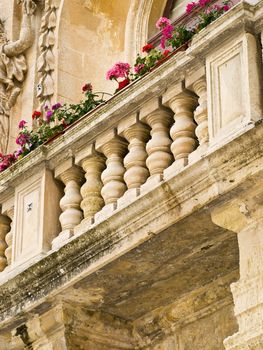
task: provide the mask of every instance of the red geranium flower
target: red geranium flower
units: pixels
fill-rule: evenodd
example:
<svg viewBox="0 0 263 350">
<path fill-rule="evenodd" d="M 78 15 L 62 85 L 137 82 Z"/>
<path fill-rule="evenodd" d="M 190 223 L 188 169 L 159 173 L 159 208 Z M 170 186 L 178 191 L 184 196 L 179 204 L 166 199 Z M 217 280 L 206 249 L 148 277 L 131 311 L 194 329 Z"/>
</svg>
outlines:
<svg viewBox="0 0 263 350">
<path fill-rule="evenodd" d="M 154 47 L 152 44 L 148 44 L 144 46 L 143 45 L 142 52 L 147 52 L 147 53 L 151 51 L 151 50 L 155 48 Z"/>
<path fill-rule="evenodd" d="M 34 111 L 32 115 L 32 118 L 33 120 L 39 118 L 41 116 L 41 112 L 37 111 Z"/>
<path fill-rule="evenodd" d="M 171 52 L 170 50 L 165 50 L 163 53 L 163 57 L 167 57 Z"/>
<path fill-rule="evenodd" d="M 126 79 L 120 82 L 119 83 L 118 90 L 120 90 L 127 86 L 128 84 L 129 86 L 130 80 L 128 79 Z"/>
<path fill-rule="evenodd" d="M 92 83 L 88 83 L 86 84 L 82 87 L 82 91 L 84 92 L 88 91 L 92 91 L 92 87 L 93 88 L 91 84 Z"/>
</svg>

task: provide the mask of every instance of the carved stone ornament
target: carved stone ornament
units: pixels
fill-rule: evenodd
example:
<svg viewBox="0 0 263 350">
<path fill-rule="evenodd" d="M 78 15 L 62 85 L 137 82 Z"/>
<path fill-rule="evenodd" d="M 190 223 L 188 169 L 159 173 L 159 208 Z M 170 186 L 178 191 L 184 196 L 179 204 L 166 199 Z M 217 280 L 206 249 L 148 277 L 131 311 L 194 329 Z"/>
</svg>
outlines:
<svg viewBox="0 0 263 350">
<path fill-rule="evenodd" d="M 54 52 L 55 40 L 55 33 L 57 25 L 57 12 L 60 4 L 60 0 L 46 0 L 44 12 L 41 23 L 39 42 L 39 48 L 40 54 L 37 63 L 38 76 L 39 78 L 37 89 L 37 97 L 40 103 L 40 107 L 43 107 L 45 105 L 51 105 L 51 101 L 54 94 L 54 84 L 55 58 Z"/>
<path fill-rule="evenodd" d="M 23 81 L 24 81 L 27 69 L 26 59 L 24 53 L 33 43 L 31 19 L 35 11 L 37 4 L 32 0 L 18 0 L 18 4 L 22 4 L 22 11 L 23 15 L 20 36 L 18 40 L 12 42 L 7 39 L 3 24 L 0 20 L 0 152 L 6 153 L 9 138 L 10 120 L 9 122 L 11 108 L 15 105 L 17 98 L 21 91 Z"/>
</svg>

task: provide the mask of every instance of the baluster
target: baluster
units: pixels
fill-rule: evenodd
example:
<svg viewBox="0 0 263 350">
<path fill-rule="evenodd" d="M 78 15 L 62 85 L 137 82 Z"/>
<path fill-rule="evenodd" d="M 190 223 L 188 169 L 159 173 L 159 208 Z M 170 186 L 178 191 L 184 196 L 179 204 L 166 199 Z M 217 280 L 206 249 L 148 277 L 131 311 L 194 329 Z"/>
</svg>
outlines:
<svg viewBox="0 0 263 350">
<path fill-rule="evenodd" d="M 139 188 L 147 179 L 149 175 L 149 172 L 146 166 L 147 153 L 145 149 L 146 145 L 146 142 L 149 138 L 149 127 L 139 121 L 138 123 L 125 130 L 123 134 L 125 138 L 129 141 L 129 147 L 128 145 L 129 152 L 124 159 L 124 164 L 126 171 L 124 175 L 124 179 L 127 185 L 127 189 Z"/>
<path fill-rule="evenodd" d="M 98 153 L 93 149 L 91 155 L 85 156 L 82 160 L 82 155 L 76 157 L 77 164 L 80 164 L 85 172 L 85 177 L 86 181 L 81 188 L 81 194 L 83 199 L 81 202 L 81 207 L 83 211 L 84 215 L 84 220 L 82 220 L 80 227 L 76 227 L 74 231 L 75 234 L 79 234 L 83 232 L 83 230 L 87 230 L 88 226 L 94 223 L 94 215 L 102 209 L 104 205 L 104 201 L 101 195 L 101 190 L 103 186 L 101 179 L 101 174 L 105 167 L 105 159 L 102 155 Z"/>
<path fill-rule="evenodd" d="M 169 90 L 164 96 L 164 103 L 168 105 L 173 110 L 174 114 L 174 118 L 175 122 L 170 131 L 170 134 L 173 140 L 171 147 L 171 150 L 174 156 L 175 161 L 165 172 L 165 177 L 173 175 L 179 170 L 188 164 L 188 158 L 189 154 L 193 152 L 197 145 L 198 144 L 196 138 L 195 133 L 196 125 L 193 117 L 193 113 L 197 105 L 197 98 L 195 94 L 183 88 L 182 88 L 180 92 L 174 96 L 170 97 L 171 93 Z"/>
<path fill-rule="evenodd" d="M 7 265 L 7 260 L 5 254 L 5 250 L 7 246 L 5 240 L 6 235 L 10 229 L 10 220 L 7 216 L 0 214 L 0 271 L 3 271 Z"/>
<path fill-rule="evenodd" d="M 127 188 L 123 178 L 125 171 L 123 164 L 123 159 L 127 151 L 127 142 L 123 139 L 116 135 L 116 132 L 114 132 L 114 137 L 110 140 L 100 146 L 101 152 L 105 155 L 106 159 L 106 169 L 102 172 L 101 179 L 103 183 L 103 186 L 101 190 L 101 194 L 105 202 L 105 206 L 100 213 L 95 214 L 95 219 L 99 220 L 111 214 L 112 210 L 116 210 L 116 204 L 118 199 L 123 196 Z"/>
<path fill-rule="evenodd" d="M 106 205 L 109 204 L 116 203 L 117 199 L 123 195 L 126 190 L 126 186 L 123 180 L 123 176 L 125 172 L 125 169 L 123 165 L 123 158 L 126 152 L 126 143 L 124 143 L 122 139 L 116 137 L 115 139 L 102 146 L 102 150 L 104 154 L 107 158 L 106 165 L 106 169 L 102 173 L 101 180 L 102 178 L 103 185 L 101 193 Z"/>
<path fill-rule="evenodd" d="M 196 122 L 197 122 L 196 133 L 199 143 L 200 146 L 198 148 L 205 146 L 206 148 L 209 139 L 208 132 L 208 125 L 207 104 L 207 93 L 206 80 L 207 79 L 204 78 L 197 80 L 193 85 L 194 92 L 199 96 L 198 102 L 199 104 L 194 113 L 194 117 Z"/>
<path fill-rule="evenodd" d="M 197 124 L 195 131 L 196 136 L 199 142 L 197 149 L 189 155 L 188 159 L 189 163 L 191 163 L 199 159 L 203 155 L 206 150 L 208 146 L 209 137 L 208 130 L 208 121 L 207 100 L 207 96 L 206 73 L 205 68 L 202 64 L 201 66 L 198 65 L 191 68 L 186 74 L 186 78 L 185 83 L 187 89 L 193 91 L 198 97 L 198 105 L 194 113 L 194 118 Z"/>
<path fill-rule="evenodd" d="M 5 239 L 7 246 L 6 250 L 5 251 L 5 255 L 7 260 L 7 264 L 8 266 L 11 265 L 12 257 L 12 251 L 13 237 L 13 233 L 14 221 L 13 223 L 14 217 L 14 207 L 12 207 L 7 210 L 6 211 L 6 215 L 10 218 L 11 222 L 10 226 L 10 230 L 6 235 Z"/>
<path fill-rule="evenodd" d="M 172 113 L 168 110 L 160 105 L 159 100 L 149 104 L 153 108 L 148 115 L 147 110 L 149 113 L 149 107 L 145 105 L 146 109 L 146 114 L 143 109 L 141 112 L 140 119 L 144 121 L 151 126 L 151 138 L 147 144 L 146 149 L 148 156 L 146 162 L 146 164 L 150 172 L 150 176 L 144 185 L 142 185 L 141 190 L 143 192 L 150 190 L 153 186 L 163 180 L 163 171 L 173 162 L 173 157 L 171 153 L 170 148 L 172 142 L 169 136 L 169 129 L 172 122 Z"/>
<path fill-rule="evenodd" d="M 133 120 L 134 124 L 130 125 L 120 132 L 120 135 L 124 137 L 129 143 L 128 150 L 129 150 L 128 154 L 124 157 L 124 165 L 126 169 L 124 176 L 124 180 L 126 184 L 128 189 L 122 197 L 118 200 L 118 204 L 123 205 L 127 205 L 127 203 L 135 199 L 140 193 L 140 188 L 145 182 L 149 176 L 149 172 L 146 163 L 147 156 L 146 147 L 146 143 L 149 139 L 150 133 L 150 128 L 145 124 L 139 121 L 137 115 L 135 115 Z M 118 128 L 121 129 L 122 125 Z"/>
<path fill-rule="evenodd" d="M 83 172 L 78 166 L 72 166 L 58 175 L 58 170 L 55 175 L 59 180 L 63 182 L 65 186 L 64 191 L 64 195 L 60 201 L 60 205 L 62 212 L 59 218 L 61 225 L 62 230 L 58 237 L 55 238 L 52 243 L 52 248 L 57 248 L 63 242 L 72 236 L 74 227 L 80 223 L 83 218 L 83 214 L 80 205 L 82 198 L 80 192 L 80 187 L 83 182 Z"/>
</svg>

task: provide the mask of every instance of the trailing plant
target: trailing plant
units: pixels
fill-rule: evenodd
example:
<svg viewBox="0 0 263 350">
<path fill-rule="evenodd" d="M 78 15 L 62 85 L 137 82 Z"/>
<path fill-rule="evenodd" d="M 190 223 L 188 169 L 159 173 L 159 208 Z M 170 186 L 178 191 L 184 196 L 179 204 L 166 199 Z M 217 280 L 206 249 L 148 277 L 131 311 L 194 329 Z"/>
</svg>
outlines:
<svg viewBox="0 0 263 350">
<path fill-rule="evenodd" d="M 223 1 L 221 5 L 211 5 L 212 0 L 200 0 L 197 2 L 191 2 L 186 7 L 186 13 L 189 14 L 196 10 L 197 21 L 194 27 L 188 27 L 184 24 L 180 24 L 177 26 L 172 25 L 170 19 L 163 17 L 159 18 L 155 26 L 160 30 L 161 34 L 160 45 L 160 49 L 155 47 L 151 44 L 145 45 L 142 49 L 143 56 L 139 53 L 133 66 L 133 72 L 129 63 L 118 62 L 107 72 L 106 77 L 109 80 L 114 80 L 118 82 L 118 87 L 115 92 L 119 91 L 128 85 L 133 81 L 144 75 L 155 67 L 167 57 L 171 53 L 171 49 L 175 50 L 182 46 L 191 40 L 194 35 L 218 18 L 224 13 L 230 9 L 230 0 Z M 125 78 L 119 82 L 120 78 Z"/>
<path fill-rule="evenodd" d="M 19 131 L 18 135 L 16 139 L 16 143 L 19 147 L 14 153 L 7 155 L 0 154 L 0 172 L 3 171 L 36 148 L 61 133 L 66 128 L 87 113 L 103 103 L 105 103 L 104 96 L 105 93 L 93 93 L 92 84 L 88 83 L 81 88 L 85 98 L 77 104 L 65 104 L 57 103 L 50 107 L 45 105 L 44 112 L 36 111 L 33 112 L 32 117 L 34 128 L 30 131 L 25 120 L 21 120 L 18 125 Z"/>
<path fill-rule="evenodd" d="M 230 8 L 230 1 L 226 0 L 227 1 L 223 1 L 222 5 L 215 5 L 207 7 L 204 11 L 200 13 L 199 18 L 199 22 L 196 27 L 196 32 L 200 31 L 201 30 L 217 19 L 223 14 L 229 10 Z"/>
<path fill-rule="evenodd" d="M 191 29 L 187 29 L 185 25 L 182 25 L 175 27 L 172 33 L 172 37 L 169 39 L 167 39 L 167 42 L 170 47 L 171 45 L 173 49 L 176 49 L 183 45 L 191 39 L 195 33 L 195 31 Z"/>
<path fill-rule="evenodd" d="M 134 72 L 132 76 L 131 80 L 134 80 L 138 78 L 151 70 L 156 64 L 159 61 L 163 58 L 163 53 L 152 45 L 153 44 L 147 44 L 142 48 L 142 52 L 146 54 L 143 56 L 138 54 L 134 65 Z"/>
</svg>

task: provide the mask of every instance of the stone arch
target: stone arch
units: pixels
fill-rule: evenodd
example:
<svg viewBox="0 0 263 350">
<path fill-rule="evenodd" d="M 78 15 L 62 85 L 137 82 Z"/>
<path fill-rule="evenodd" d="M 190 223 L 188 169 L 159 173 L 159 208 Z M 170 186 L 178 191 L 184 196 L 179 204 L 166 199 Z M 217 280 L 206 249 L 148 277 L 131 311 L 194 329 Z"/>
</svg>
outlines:
<svg viewBox="0 0 263 350">
<path fill-rule="evenodd" d="M 157 32 L 155 25 L 156 20 L 163 15 L 167 2 L 167 0 L 131 0 L 131 3 L 127 19 L 126 34 L 125 40 L 126 46 L 125 53 L 126 51 L 126 59 L 129 61 L 133 61 L 139 51 L 140 53 L 141 48 L 147 41 L 147 40 Z"/>
<path fill-rule="evenodd" d="M 140 52 L 142 46 L 159 31 L 156 29 L 155 24 L 159 17 L 164 16 L 171 18 L 172 21 L 184 14 L 186 5 L 191 0 L 131 0 L 131 2 L 127 19 L 125 43 L 126 45 L 125 49 L 127 61 L 133 61 L 138 53 Z"/>
</svg>

